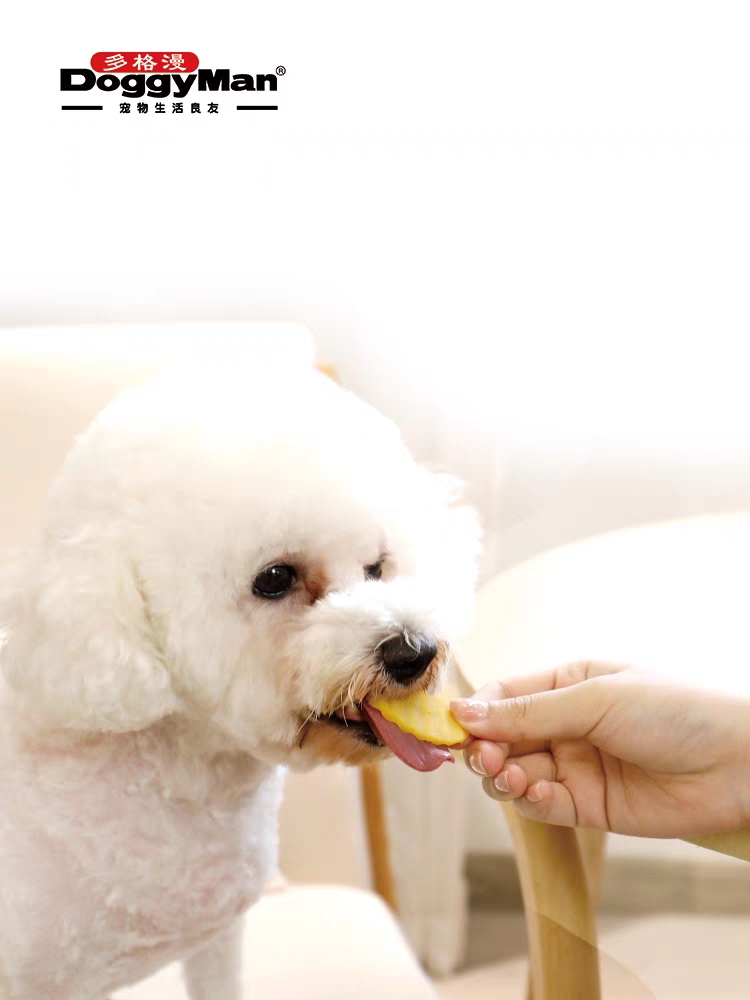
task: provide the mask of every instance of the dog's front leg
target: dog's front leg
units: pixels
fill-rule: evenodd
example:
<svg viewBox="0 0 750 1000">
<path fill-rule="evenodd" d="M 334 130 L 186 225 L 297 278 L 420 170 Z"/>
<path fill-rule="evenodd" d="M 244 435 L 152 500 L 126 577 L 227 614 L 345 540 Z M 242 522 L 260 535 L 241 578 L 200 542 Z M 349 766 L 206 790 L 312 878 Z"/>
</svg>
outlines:
<svg viewBox="0 0 750 1000">
<path fill-rule="evenodd" d="M 241 979 L 243 918 L 239 917 L 229 928 L 216 937 L 204 948 L 190 956 L 183 962 L 185 979 L 190 1000 L 242 1000 L 242 986 Z"/>
</svg>

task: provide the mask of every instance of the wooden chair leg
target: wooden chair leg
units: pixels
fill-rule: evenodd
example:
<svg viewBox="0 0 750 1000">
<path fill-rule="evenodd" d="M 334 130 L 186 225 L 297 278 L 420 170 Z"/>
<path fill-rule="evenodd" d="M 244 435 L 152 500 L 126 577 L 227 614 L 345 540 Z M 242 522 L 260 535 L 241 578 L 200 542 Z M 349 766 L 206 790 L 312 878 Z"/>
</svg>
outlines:
<svg viewBox="0 0 750 1000">
<path fill-rule="evenodd" d="M 532 822 L 520 816 L 512 805 L 504 806 L 514 843 L 528 929 L 530 968 L 529 997 L 538 1000 L 602 1000 L 594 914 L 589 892 L 583 855 L 576 830 Z M 589 865 L 593 881 L 599 856 L 591 844 Z"/>
<path fill-rule="evenodd" d="M 606 852 L 606 834 L 599 830 L 582 828 L 576 831 L 580 851 L 584 870 L 586 874 L 590 902 L 592 910 L 595 914 L 599 905 Z"/>
<path fill-rule="evenodd" d="M 361 784 L 370 860 L 373 888 L 394 912 L 397 912 L 395 889 L 390 859 L 382 777 L 379 765 L 375 764 L 361 768 Z"/>
</svg>

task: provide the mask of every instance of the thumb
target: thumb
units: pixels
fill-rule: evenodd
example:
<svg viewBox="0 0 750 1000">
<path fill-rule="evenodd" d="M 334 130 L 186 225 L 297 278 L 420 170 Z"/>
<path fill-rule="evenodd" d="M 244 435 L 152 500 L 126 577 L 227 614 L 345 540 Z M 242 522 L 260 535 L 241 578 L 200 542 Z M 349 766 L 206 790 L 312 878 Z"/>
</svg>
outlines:
<svg viewBox="0 0 750 1000">
<path fill-rule="evenodd" d="M 581 738 L 590 733 L 606 714 L 611 702 L 604 686 L 592 680 L 555 690 L 496 700 L 485 700 L 481 698 L 458 699 L 451 702 L 451 710 L 456 719 L 476 738 L 508 743 L 567 738 Z"/>
</svg>

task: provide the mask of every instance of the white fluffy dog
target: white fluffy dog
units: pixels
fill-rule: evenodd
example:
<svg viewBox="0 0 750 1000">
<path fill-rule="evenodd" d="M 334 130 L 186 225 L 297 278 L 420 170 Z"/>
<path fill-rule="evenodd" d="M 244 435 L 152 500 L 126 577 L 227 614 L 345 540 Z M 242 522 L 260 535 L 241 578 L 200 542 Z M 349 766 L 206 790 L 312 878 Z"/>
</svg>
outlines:
<svg viewBox="0 0 750 1000">
<path fill-rule="evenodd" d="M 172 960 L 182 959 L 192 1000 L 238 1000 L 238 920 L 274 873 L 282 765 L 305 769 L 324 762 L 368 763 L 388 755 L 388 744 L 411 765 L 427 771 L 441 762 L 426 745 L 391 732 L 368 707 L 368 699 L 436 687 L 445 671 L 452 633 L 471 604 L 478 536 L 474 512 L 455 504 L 446 484 L 415 465 L 390 422 L 319 374 L 270 370 L 163 375 L 117 398 L 78 441 L 51 491 L 47 523 L 39 547 L 15 560 L 3 580 L 0 607 L 0 999 L 5 1000 L 103 1000 L 111 991 L 140 980 Z"/>
</svg>

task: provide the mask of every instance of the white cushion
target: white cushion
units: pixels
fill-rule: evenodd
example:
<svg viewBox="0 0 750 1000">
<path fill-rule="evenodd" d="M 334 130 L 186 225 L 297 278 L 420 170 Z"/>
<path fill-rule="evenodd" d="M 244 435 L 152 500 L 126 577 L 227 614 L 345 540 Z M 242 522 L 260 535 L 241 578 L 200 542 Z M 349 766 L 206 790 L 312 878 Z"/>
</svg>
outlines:
<svg viewBox="0 0 750 1000">
<path fill-rule="evenodd" d="M 244 994 L 249 1000 L 383 1000 L 388 997 L 404 1000 L 437 1000 L 437 995 L 410 950 L 390 911 L 378 897 L 362 890 L 331 886 L 293 886 L 265 895 L 246 915 Z M 179 966 L 173 965 L 135 987 L 117 994 L 116 1000 L 186 1000 Z"/>
</svg>

